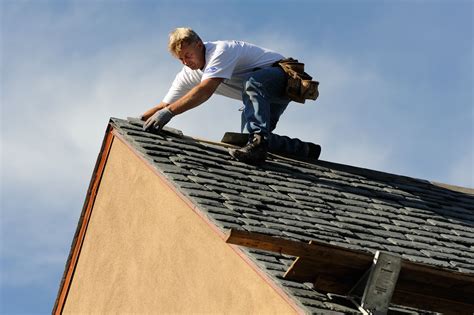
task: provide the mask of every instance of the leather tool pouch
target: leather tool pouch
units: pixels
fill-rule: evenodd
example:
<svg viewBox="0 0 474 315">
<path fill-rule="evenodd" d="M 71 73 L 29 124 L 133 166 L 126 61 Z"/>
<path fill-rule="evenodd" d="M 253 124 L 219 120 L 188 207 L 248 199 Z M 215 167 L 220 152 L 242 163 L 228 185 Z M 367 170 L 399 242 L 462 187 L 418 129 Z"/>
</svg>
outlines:
<svg viewBox="0 0 474 315">
<path fill-rule="evenodd" d="M 313 81 L 311 76 L 304 71 L 304 64 L 299 62 L 295 59 L 291 58 L 286 58 L 281 60 L 274 63 L 274 66 L 277 66 L 283 69 L 287 76 L 287 80 L 286 95 L 293 101 L 301 103 L 305 103 L 306 99 L 316 100 L 319 95 L 318 87 L 320 82 L 316 81 Z"/>
</svg>

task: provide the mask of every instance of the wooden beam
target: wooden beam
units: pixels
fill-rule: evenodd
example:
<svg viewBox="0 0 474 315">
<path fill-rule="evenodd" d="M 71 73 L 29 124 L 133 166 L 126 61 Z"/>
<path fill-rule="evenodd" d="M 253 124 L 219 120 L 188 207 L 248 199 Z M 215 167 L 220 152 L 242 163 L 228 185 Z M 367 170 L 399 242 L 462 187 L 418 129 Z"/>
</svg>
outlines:
<svg viewBox="0 0 474 315">
<path fill-rule="evenodd" d="M 347 295 L 357 282 L 372 265 L 373 255 L 325 243 L 314 241 L 307 243 L 278 238 L 267 235 L 237 230 L 230 230 L 225 241 L 229 243 L 298 257 L 293 263 L 285 274 L 285 279 L 301 282 L 313 282 L 317 291 Z M 401 270 L 392 300 L 393 303 L 428 310 L 442 312 L 446 314 L 474 314 L 474 275 L 443 269 L 428 265 L 402 260 Z"/>
<path fill-rule="evenodd" d="M 421 308 L 449 314 L 474 314 L 474 276 L 457 272 L 415 263 L 406 260 L 402 262 L 402 266 L 396 288 L 392 299 L 393 303 Z"/>
<path fill-rule="evenodd" d="M 371 267 L 372 263 L 371 259 L 364 262 L 360 261 L 356 262 L 352 265 L 349 260 L 340 259 L 326 256 L 321 259 L 306 257 L 298 257 L 293 263 L 284 275 L 285 279 L 301 282 L 309 282 L 314 283 L 317 288 L 321 291 L 330 293 L 334 293 L 343 295 L 348 293 L 362 277 L 367 270 Z"/>
<path fill-rule="evenodd" d="M 366 253 L 348 249 L 342 247 L 320 242 L 304 243 L 271 236 L 264 234 L 232 229 L 227 233 L 226 242 L 232 244 L 269 251 L 276 252 L 283 254 L 301 257 L 315 257 L 319 254 L 327 260 L 344 257 L 358 262 L 372 261 L 372 255 Z"/>
</svg>

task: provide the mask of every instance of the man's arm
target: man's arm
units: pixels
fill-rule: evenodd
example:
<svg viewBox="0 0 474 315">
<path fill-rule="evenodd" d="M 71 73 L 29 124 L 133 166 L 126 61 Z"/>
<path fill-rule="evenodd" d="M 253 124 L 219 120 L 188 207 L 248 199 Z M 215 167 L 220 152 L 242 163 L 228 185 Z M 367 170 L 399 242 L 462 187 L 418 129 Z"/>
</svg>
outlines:
<svg viewBox="0 0 474 315">
<path fill-rule="evenodd" d="M 164 102 L 160 102 L 159 104 L 152 108 L 148 110 L 143 114 L 140 117 L 141 120 L 145 121 L 149 119 L 153 114 L 162 109 L 168 106 L 169 104 Z"/>
<path fill-rule="evenodd" d="M 142 120 L 144 120 L 145 116 L 151 114 L 146 120 L 143 127 L 145 131 L 151 130 L 160 131 L 175 115 L 180 114 L 201 104 L 210 98 L 220 84 L 225 79 L 219 78 L 210 78 L 203 81 L 178 100 L 171 104 L 161 103 L 148 111 L 142 116 Z"/>
<path fill-rule="evenodd" d="M 200 105 L 209 99 L 215 91 L 219 85 L 224 79 L 220 78 L 210 78 L 203 81 L 178 100 L 175 102 L 167 106 L 170 111 L 175 115 L 180 114 L 184 112 Z"/>
<path fill-rule="evenodd" d="M 176 115 L 193 108 L 201 104 L 211 97 L 223 79 L 219 78 L 212 78 L 203 81 L 186 94 L 180 99 L 174 103 L 172 107 L 170 105 L 169 109 Z M 160 102 L 159 104 L 152 108 L 148 110 L 140 116 L 141 120 L 146 121 L 154 114 L 158 111 L 164 108 L 169 106 L 170 104 L 164 102 Z"/>
</svg>

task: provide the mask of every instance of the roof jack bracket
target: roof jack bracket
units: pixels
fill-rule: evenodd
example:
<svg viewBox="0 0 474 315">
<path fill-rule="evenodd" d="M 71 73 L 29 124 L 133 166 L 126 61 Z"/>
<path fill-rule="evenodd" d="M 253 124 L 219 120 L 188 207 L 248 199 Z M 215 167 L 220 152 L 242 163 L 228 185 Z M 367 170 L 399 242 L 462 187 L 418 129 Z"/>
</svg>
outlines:
<svg viewBox="0 0 474 315">
<path fill-rule="evenodd" d="M 348 294 L 351 298 L 352 302 L 356 304 L 360 311 L 365 315 L 378 315 L 387 314 L 389 306 L 398 278 L 401 267 L 401 258 L 398 256 L 383 252 L 377 251 L 374 256 L 373 263 L 372 265 L 354 287 L 350 290 Z M 362 296 L 360 304 L 353 298 L 359 297 Z"/>
</svg>

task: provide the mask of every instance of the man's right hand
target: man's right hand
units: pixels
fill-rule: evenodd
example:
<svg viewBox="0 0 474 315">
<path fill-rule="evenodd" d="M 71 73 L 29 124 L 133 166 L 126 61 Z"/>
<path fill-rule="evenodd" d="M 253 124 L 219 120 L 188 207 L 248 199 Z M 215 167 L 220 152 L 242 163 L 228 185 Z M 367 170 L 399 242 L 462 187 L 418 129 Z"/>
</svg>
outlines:
<svg viewBox="0 0 474 315">
<path fill-rule="evenodd" d="M 139 117 L 140 120 L 145 121 L 146 121 L 158 111 L 168 106 L 169 104 L 162 102 L 150 109 L 140 116 Z"/>
<path fill-rule="evenodd" d="M 167 106 L 164 108 L 158 111 L 153 115 L 144 123 L 143 128 L 144 131 L 153 131 L 157 132 L 161 131 L 164 126 L 172 119 L 174 115 Z"/>
</svg>

